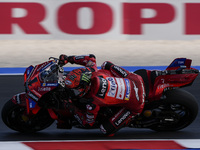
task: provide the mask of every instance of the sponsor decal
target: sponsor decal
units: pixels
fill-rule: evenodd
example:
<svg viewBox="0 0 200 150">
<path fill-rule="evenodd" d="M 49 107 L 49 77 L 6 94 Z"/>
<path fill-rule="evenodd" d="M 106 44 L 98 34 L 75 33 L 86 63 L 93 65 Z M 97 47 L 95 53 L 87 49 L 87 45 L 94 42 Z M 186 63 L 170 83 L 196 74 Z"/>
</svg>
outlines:
<svg viewBox="0 0 200 150">
<path fill-rule="evenodd" d="M 124 123 L 124 122 L 129 116 L 131 114 L 130 111 L 125 111 L 127 112 L 123 113 L 123 115 L 118 118 L 120 119 L 115 120 L 114 124 L 118 127 L 119 126 L 123 123 Z"/>
<path fill-rule="evenodd" d="M 168 67 L 168 68 L 173 67 L 180 67 L 180 66 L 185 64 L 186 60 L 186 58 L 178 58 L 174 60 Z"/>
<path fill-rule="evenodd" d="M 95 122 L 94 117 L 94 115 L 92 114 L 88 114 L 87 112 L 86 117 L 87 118 L 86 121 L 88 123 L 94 123 Z"/>
<path fill-rule="evenodd" d="M 20 98 L 20 94 L 17 94 L 16 96 L 16 100 L 17 104 L 20 104 L 21 102 Z"/>
<path fill-rule="evenodd" d="M 37 96 L 40 97 L 42 96 L 37 92 L 34 90 L 31 91 Z"/>
<path fill-rule="evenodd" d="M 82 80 L 88 83 L 90 82 L 91 76 L 92 74 L 87 73 L 83 73 L 81 79 Z"/>
<path fill-rule="evenodd" d="M 183 61 L 178 61 L 178 64 L 183 65 L 181 64 L 185 64 L 185 62 Z"/>
<path fill-rule="evenodd" d="M 111 97 L 115 97 L 117 88 L 117 85 L 114 78 L 112 77 L 109 77 L 105 78 L 109 81 L 110 85 L 109 92 L 108 90 L 107 96 Z"/>
<path fill-rule="evenodd" d="M 71 85 L 73 83 L 69 80 L 65 80 L 65 84 L 67 85 Z"/>
<path fill-rule="evenodd" d="M 129 100 L 130 96 L 131 86 L 130 88 L 130 83 L 129 79 L 124 79 L 126 84 L 126 91 L 125 96 L 125 100 Z"/>
<path fill-rule="evenodd" d="M 49 66 L 53 64 L 53 61 L 51 61 L 51 62 L 47 64 L 47 65 L 42 68 L 40 67 L 41 68 L 40 72 L 44 70 L 49 67 Z M 38 70 L 39 70 L 39 69 L 38 68 Z"/>
<path fill-rule="evenodd" d="M 49 87 L 38 87 L 38 91 L 47 92 L 47 91 L 51 91 L 51 88 Z"/>
<path fill-rule="evenodd" d="M 124 108 L 122 109 L 116 114 L 115 113 L 114 117 L 110 120 L 113 121 L 126 109 Z"/>
<path fill-rule="evenodd" d="M 36 102 L 29 98 L 28 101 L 29 99 L 29 108 L 35 108 Z"/>
<path fill-rule="evenodd" d="M 105 79 L 101 77 L 98 77 L 100 81 L 100 84 L 99 89 L 96 95 L 97 96 L 101 98 L 104 98 L 105 96 L 105 94 L 108 88 L 108 81 Z"/>
<path fill-rule="evenodd" d="M 53 87 L 58 86 L 58 83 L 42 83 L 41 85 L 42 87 L 49 86 Z"/>
<path fill-rule="evenodd" d="M 122 75 L 122 77 L 127 77 L 128 74 L 127 73 L 124 69 L 118 66 L 113 66 L 114 69 L 117 73 Z"/>
<path fill-rule="evenodd" d="M 125 92 L 125 87 L 124 80 L 121 78 L 116 78 L 116 79 L 118 86 L 117 94 L 116 98 L 119 99 L 123 100 Z"/>
<path fill-rule="evenodd" d="M 139 101 L 138 88 L 137 88 L 135 83 L 132 81 L 132 82 L 134 86 L 135 94 L 137 101 Z"/>
<path fill-rule="evenodd" d="M 165 83 L 163 84 L 158 85 L 157 89 L 163 89 L 170 86 L 171 85 L 167 83 L 166 85 Z"/>
<path fill-rule="evenodd" d="M 75 56 L 76 61 L 77 60 L 82 59 L 86 58 L 84 57 L 88 55 L 81 55 L 79 56 Z"/>
<path fill-rule="evenodd" d="M 29 92 L 28 95 L 28 96 L 32 98 L 33 100 L 38 101 L 39 98 L 35 95 L 33 93 Z"/>
</svg>

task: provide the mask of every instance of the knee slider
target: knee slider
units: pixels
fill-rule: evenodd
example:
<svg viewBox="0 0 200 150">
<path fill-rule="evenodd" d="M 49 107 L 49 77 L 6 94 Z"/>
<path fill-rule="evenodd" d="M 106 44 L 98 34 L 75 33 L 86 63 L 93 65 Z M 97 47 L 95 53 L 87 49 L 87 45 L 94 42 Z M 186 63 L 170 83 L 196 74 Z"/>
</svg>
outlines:
<svg viewBox="0 0 200 150">
<path fill-rule="evenodd" d="M 108 121 L 104 122 L 104 123 L 100 125 L 100 129 L 103 134 L 108 135 L 115 133 L 116 128 L 114 126 L 110 121 Z"/>
</svg>

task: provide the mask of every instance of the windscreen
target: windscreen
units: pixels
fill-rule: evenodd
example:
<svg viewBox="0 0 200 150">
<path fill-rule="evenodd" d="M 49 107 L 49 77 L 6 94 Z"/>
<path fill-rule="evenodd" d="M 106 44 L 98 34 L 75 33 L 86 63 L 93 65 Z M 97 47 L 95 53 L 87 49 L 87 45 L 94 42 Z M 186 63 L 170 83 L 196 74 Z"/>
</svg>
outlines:
<svg viewBox="0 0 200 150">
<path fill-rule="evenodd" d="M 57 66 L 54 62 L 53 64 L 45 69 L 39 74 L 40 80 L 44 83 L 54 83 L 58 81 Z"/>
</svg>

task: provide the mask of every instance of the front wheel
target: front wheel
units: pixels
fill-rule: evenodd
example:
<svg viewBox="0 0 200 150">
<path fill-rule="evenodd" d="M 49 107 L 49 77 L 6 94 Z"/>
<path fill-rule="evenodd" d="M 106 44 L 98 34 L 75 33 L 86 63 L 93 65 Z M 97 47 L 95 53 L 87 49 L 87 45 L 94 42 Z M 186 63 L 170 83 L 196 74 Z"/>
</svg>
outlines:
<svg viewBox="0 0 200 150">
<path fill-rule="evenodd" d="M 184 90 L 178 89 L 174 89 L 176 90 L 172 90 L 168 91 L 165 93 L 166 97 L 163 104 L 160 105 L 159 108 L 161 111 L 160 117 L 162 117 L 159 123 L 152 126 L 151 129 L 157 131 L 176 131 L 184 128 L 191 124 L 195 119 L 198 113 L 198 104 L 194 96 L 188 92 Z"/>
<path fill-rule="evenodd" d="M 54 121 L 50 116 L 47 110 L 46 109 L 42 109 L 35 115 L 27 116 L 26 113 L 26 107 L 23 107 L 19 105 L 14 104 L 12 101 L 13 100 L 9 100 L 4 106 L 1 113 L 3 122 L 11 129 L 17 131 L 25 133 L 36 132 L 44 129 L 50 126 Z"/>
</svg>

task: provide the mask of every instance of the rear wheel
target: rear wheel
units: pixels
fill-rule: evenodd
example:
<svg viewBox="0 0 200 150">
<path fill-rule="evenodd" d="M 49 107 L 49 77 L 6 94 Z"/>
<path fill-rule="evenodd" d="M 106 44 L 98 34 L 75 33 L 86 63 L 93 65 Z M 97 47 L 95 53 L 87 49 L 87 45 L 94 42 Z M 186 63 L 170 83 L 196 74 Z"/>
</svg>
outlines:
<svg viewBox="0 0 200 150">
<path fill-rule="evenodd" d="M 2 119 L 3 121 L 7 126 L 13 130 L 26 133 L 35 132 L 42 130 L 50 126 L 54 121 L 50 116 L 47 110 L 46 109 L 42 109 L 35 115 L 27 116 L 26 113 L 26 108 L 19 105 L 14 104 L 12 101 L 13 100 L 9 100 L 4 106 L 2 110 Z"/>
<path fill-rule="evenodd" d="M 178 89 L 174 89 L 176 90 L 171 90 L 166 92 L 166 100 L 164 100 L 164 103 L 159 106 L 159 108 L 161 111 L 161 113 L 159 115 L 160 118 L 159 123 L 152 126 L 151 129 L 157 131 L 176 131 L 184 128 L 191 124 L 195 119 L 198 113 L 198 104 L 194 96 L 188 92 L 184 90 Z"/>
</svg>

